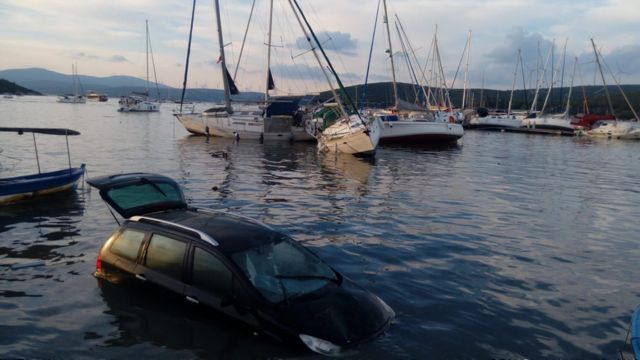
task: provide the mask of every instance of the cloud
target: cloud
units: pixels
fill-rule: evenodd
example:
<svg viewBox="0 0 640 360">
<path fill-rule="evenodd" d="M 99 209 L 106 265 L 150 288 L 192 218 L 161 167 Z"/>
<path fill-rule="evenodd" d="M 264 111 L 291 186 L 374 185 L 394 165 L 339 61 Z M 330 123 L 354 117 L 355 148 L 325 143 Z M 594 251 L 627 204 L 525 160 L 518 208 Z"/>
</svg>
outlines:
<svg viewBox="0 0 640 360">
<path fill-rule="evenodd" d="M 316 34 L 323 48 L 326 50 L 337 52 L 349 56 L 357 56 L 357 39 L 351 37 L 351 34 L 338 31 L 331 32 L 323 31 Z M 298 37 L 295 41 L 295 48 L 305 50 L 309 48 L 307 40 L 303 37 Z"/>
<path fill-rule="evenodd" d="M 126 63 L 130 62 L 126 57 L 119 55 L 114 55 L 107 59 L 107 61 L 117 63 Z"/>
<path fill-rule="evenodd" d="M 101 61 L 115 63 L 130 63 L 130 61 L 125 57 L 121 55 L 115 55 L 108 57 L 82 52 L 80 52 L 71 56 L 77 60 L 87 60 L 85 61 L 92 60 Z"/>
<path fill-rule="evenodd" d="M 637 83 L 640 76 L 640 45 L 627 45 L 615 48 L 608 53 L 604 53 L 603 49 L 596 44 L 602 56 L 600 59 L 605 79 L 609 85 L 615 84 L 614 77 L 622 84 L 633 84 Z M 601 84 L 602 82 L 593 51 L 586 51 L 579 55 L 580 73 L 582 76 L 582 80 L 586 85 Z"/>
</svg>

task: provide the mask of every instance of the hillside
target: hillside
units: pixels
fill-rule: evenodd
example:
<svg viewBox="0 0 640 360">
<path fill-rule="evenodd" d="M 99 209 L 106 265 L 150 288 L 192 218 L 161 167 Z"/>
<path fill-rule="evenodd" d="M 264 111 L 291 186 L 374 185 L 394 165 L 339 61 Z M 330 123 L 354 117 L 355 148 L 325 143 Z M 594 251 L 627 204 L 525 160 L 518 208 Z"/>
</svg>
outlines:
<svg viewBox="0 0 640 360">
<path fill-rule="evenodd" d="M 44 94 L 53 95 L 68 93 L 72 90 L 73 76 L 39 68 L 28 68 L 26 69 L 16 69 L 0 70 L 0 77 L 15 82 Z M 118 76 L 100 77 L 79 75 L 80 87 L 80 92 L 85 93 L 89 91 L 94 91 L 106 94 L 110 97 L 118 97 L 130 94 L 132 92 L 143 92 L 147 86 L 146 80 L 130 76 Z M 217 102 L 223 100 L 223 91 L 218 89 L 186 89 L 186 101 L 198 101 Z M 153 82 L 149 87 L 150 96 L 162 99 L 179 99 L 182 89 L 173 88 L 162 84 L 158 84 L 159 95 Z M 249 92 L 243 92 L 234 98 L 241 100 L 251 100 L 261 97 L 261 93 Z"/>
<path fill-rule="evenodd" d="M 369 84 L 366 89 L 366 95 L 364 85 L 349 86 L 346 90 L 359 107 L 387 107 L 393 104 L 393 91 L 391 82 Z M 584 112 L 583 107 L 584 99 L 587 99 L 589 110 L 593 113 L 608 113 L 609 109 L 604 90 L 602 86 L 586 86 L 573 88 L 571 96 L 571 113 Z M 511 91 L 506 90 L 470 89 L 468 95 L 472 108 L 481 107 L 507 109 Z M 615 113 L 619 118 L 633 118 L 632 114 L 617 86 L 608 86 L 607 89 L 610 94 Z M 564 111 L 569 88 L 554 88 L 549 98 L 549 103 L 547 107 L 549 113 Z M 513 110 L 529 110 L 534 97 L 535 90 L 515 90 L 512 105 Z M 422 91 L 410 84 L 398 83 L 398 91 L 401 98 L 406 101 L 415 102 L 417 91 L 419 99 L 423 99 Z M 640 85 L 621 85 L 622 89 L 637 112 L 640 112 Z M 462 89 L 454 89 L 449 92 L 454 107 L 459 107 L 462 100 Z M 542 107 L 547 90 L 541 88 L 537 109 Z M 330 97 L 329 91 L 320 94 L 321 98 L 326 99 Z M 366 96 L 366 102 L 362 95 Z"/>
<path fill-rule="evenodd" d="M 36 91 L 23 87 L 5 79 L 0 78 L 0 94 L 26 95 L 43 95 Z"/>
</svg>

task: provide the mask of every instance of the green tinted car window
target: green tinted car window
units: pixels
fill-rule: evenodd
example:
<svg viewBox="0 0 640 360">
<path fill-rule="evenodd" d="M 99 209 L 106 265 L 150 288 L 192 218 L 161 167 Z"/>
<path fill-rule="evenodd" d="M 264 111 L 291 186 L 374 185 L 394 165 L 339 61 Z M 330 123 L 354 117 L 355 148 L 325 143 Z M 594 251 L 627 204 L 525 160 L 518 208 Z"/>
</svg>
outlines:
<svg viewBox="0 0 640 360">
<path fill-rule="evenodd" d="M 129 230 L 124 230 L 115 240 L 110 249 L 111 252 L 122 257 L 135 262 L 137 258 L 139 251 L 141 245 L 145 237 L 145 233 L 137 231 Z"/>
</svg>

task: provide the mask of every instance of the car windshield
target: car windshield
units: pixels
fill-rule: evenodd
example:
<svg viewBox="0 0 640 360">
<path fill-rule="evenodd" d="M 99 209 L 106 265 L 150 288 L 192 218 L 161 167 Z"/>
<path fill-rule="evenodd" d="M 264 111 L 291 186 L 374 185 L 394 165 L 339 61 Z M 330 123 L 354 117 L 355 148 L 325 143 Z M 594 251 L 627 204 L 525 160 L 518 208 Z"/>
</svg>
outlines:
<svg viewBox="0 0 640 360">
<path fill-rule="evenodd" d="M 239 266 L 252 284 L 269 302 L 278 303 L 316 291 L 331 282 L 339 282 L 334 271 L 317 257 L 293 240 L 283 235 L 279 235 L 272 242 L 237 252 L 231 255 L 232 260 Z"/>
</svg>

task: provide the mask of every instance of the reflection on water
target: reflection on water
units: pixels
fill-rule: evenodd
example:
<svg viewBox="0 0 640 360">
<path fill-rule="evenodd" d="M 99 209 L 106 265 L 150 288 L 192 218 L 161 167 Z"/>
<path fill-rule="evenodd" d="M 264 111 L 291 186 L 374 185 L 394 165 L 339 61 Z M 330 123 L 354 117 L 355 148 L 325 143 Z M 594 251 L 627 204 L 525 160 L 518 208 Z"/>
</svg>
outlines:
<svg viewBox="0 0 640 360">
<path fill-rule="evenodd" d="M 117 336 L 88 331 L 85 335 L 96 346 L 102 349 L 101 353 L 110 357 L 128 356 L 131 347 L 147 343 L 164 348 L 179 351 L 183 355 L 171 354 L 180 357 L 190 354 L 205 358 L 250 359 L 259 358 L 282 358 L 301 355 L 299 348 L 286 346 L 268 337 L 225 317 L 221 314 L 193 305 L 187 305 L 180 299 L 158 291 L 148 292 L 149 288 L 115 286 L 104 282 L 99 282 L 102 297 L 109 308 L 104 313 L 114 318 L 111 324 L 118 328 Z M 163 356 L 162 352 L 149 347 L 141 351 L 154 353 L 158 356 Z"/>
<path fill-rule="evenodd" d="M 631 311 L 640 300 L 640 293 L 634 283 L 640 250 L 637 246 L 640 161 L 638 143 L 500 133 L 467 132 L 461 145 L 446 148 L 380 147 L 374 160 L 338 155 L 319 155 L 311 144 L 267 143 L 190 136 L 165 112 L 141 116 L 117 114 L 115 103 L 94 103 L 74 110 L 43 98 L 35 102 L 0 103 L 1 125 L 68 127 L 83 132 L 71 143 L 73 162 L 86 162 L 90 176 L 132 171 L 151 171 L 177 178 L 193 205 L 234 211 L 264 221 L 302 241 L 338 270 L 384 299 L 398 314 L 388 334 L 359 349 L 354 358 L 613 358 L 623 343 Z M 0 209 L 0 357 L 96 357 L 132 357 L 142 354 L 164 358 L 219 358 L 316 357 L 268 339 L 213 313 L 203 313 L 179 300 L 159 299 L 144 292 L 97 286 L 92 274 L 98 249 L 117 225 L 96 191 L 84 188 L 71 197 L 54 198 Z M 2 154 L 27 159 L 32 149 L 1 137 Z M 3 168 L 2 176 L 33 165 L 24 159 L 12 168 Z"/>
</svg>

